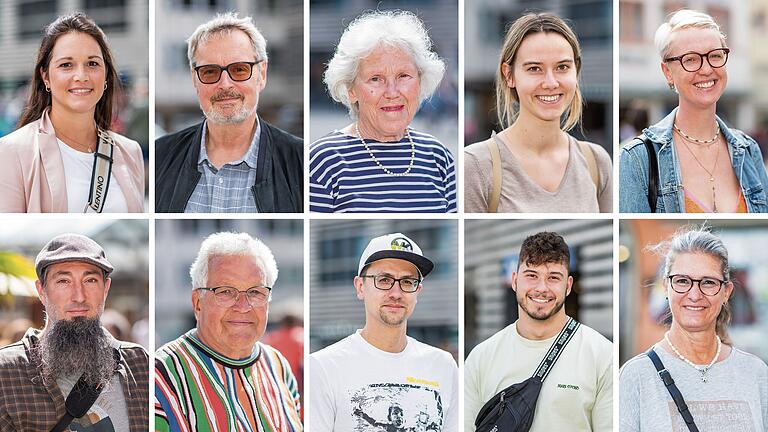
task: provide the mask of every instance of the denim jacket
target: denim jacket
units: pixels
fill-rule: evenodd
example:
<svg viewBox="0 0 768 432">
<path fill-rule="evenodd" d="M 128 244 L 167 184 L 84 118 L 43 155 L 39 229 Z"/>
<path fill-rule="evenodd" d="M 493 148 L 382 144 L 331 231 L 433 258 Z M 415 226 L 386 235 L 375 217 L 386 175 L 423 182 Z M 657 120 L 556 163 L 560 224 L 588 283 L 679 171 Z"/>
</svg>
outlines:
<svg viewBox="0 0 768 432">
<path fill-rule="evenodd" d="M 768 212 L 768 201 L 766 195 L 768 188 L 768 178 L 759 146 L 753 139 L 737 129 L 729 129 L 718 116 L 716 120 L 727 143 L 734 171 L 739 182 L 749 213 Z M 658 123 L 643 130 L 643 134 L 652 142 L 657 154 L 659 181 L 659 189 L 656 209 L 656 213 L 680 213 L 685 211 L 684 200 L 684 193 L 679 162 L 672 139 L 672 131 L 677 108 Z M 639 140 L 634 140 L 622 148 L 620 156 L 619 188 L 620 192 L 620 213 L 650 213 L 648 201 L 648 154 L 644 143 Z"/>
</svg>

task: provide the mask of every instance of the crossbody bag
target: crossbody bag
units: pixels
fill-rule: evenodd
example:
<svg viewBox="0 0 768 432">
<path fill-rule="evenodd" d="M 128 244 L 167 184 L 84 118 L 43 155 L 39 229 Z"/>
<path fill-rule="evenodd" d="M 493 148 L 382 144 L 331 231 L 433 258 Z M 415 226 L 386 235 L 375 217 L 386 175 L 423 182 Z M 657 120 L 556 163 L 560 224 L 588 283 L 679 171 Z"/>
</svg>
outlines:
<svg viewBox="0 0 768 432">
<path fill-rule="evenodd" d="M 641 141 L 644 145 L 646 149 L 648 157 L 648 193 L 647 198 L 651 214 L 656 212 L 659 188 L 658 183 L 659 173 L 657 155 L 653 144 L 643 133 L 634 139 Z"/>
<path fill-rule="evenodd" d="M 107 131 L 97 127 L 98 142 L 96 151 L 94 153 L 94 160 L 90 185 L 90 189 L 88 201 L 84 209 L 83 213 L 101 213 L 104 208 L 111 178 L 112 167 L 113 163 L 114 141 Z"/>
<path fill-rule="evenodd" d="M 699 432 L 692 415 L 681 393 L 675 384 L 674 380 L 669 372 L 666 368 L 656 352 L 652 348 L 645 354 L 651 359 L 658 374 L 676 405 L 690 432 Z"/>
<path fill-rule="evenodd" d="M 522 382 L 511 385 L 500 392 L 483 405 L 475 420 L 476 432 L 495 432 L 499 431 L 512 432 L 528 432 L 532 424 L 537 402 L 543 383 L 567 345 L 573 337 L 580 325 L 578 321 L 570 317 L 561 331 L 537 368 L 533 376 Z"/>
<path fill-rule="evenodd" d="M 492 178 L 491 193 L 489 196 L 487 211 L 489 213 L 497 213 L 498 207 L 500 200 L 502 181 L 502 167 L 501 156 L 498 144 L 505 145 L 493 130 L 491 138 L 484 142 L 490 153 L 492 166 Z M 587 162 L 589 173 L 598 193 L 600 189 L 599 182 L 599 174 L 596 161 L 596 158 L 592 149 L 588 143 L 576 140 L 580 150 Z M 499 141 L 497 145 L 496 139 Z"/>
</svg>

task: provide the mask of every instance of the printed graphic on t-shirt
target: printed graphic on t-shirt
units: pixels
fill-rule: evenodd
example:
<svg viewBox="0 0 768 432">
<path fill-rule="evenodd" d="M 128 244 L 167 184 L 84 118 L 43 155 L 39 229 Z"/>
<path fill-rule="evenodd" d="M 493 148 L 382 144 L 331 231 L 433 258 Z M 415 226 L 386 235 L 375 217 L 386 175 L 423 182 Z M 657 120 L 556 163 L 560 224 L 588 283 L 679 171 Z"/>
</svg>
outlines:
<svg viewBox="0 0 768 432">
<path fill-rule="evenodd" d="M 444 418 L 443 405 L 440 394 L 437 390 L 422 385 L 397 383 L 380 383 L 367 385 L 351 393 L 350 403 L 353 409 L 354 432 L 405 432 L 442 431 Z"/>
<path fill-rule="evenodd" d="M 74 420 L 70 425 L 70 429 L 74 432 L 115 432 L 115 428 L 107 412 L 101 407 L 94 405 L 85 416 Z"/>
<path fill-rule="evenodd" d="M 706 431 L 751 432 L 756 432 L 753 422 L 753 418 L 749 404 L 745 401 L 723 400 L 721 401 L 696 401 L 686 402 L 699 430 Z M 668 406 L 672 421 L 672 432 L 688 432 L 689 430 L 673 401 L 669 401 Z"/>
</svg>

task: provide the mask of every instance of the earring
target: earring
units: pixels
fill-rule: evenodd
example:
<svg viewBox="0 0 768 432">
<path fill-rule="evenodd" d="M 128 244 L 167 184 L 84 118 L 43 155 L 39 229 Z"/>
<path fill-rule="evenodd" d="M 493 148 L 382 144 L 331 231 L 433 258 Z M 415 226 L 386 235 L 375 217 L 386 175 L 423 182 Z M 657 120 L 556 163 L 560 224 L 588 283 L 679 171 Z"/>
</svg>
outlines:
<svg viewBox="0 0 768 432">
<path fill-rule="evenodd" d="M 105 92 L 107 89 L 107 84 L 105 81 L 104 88 Z"/>
<path fill-rule="evenodd" d="M 45 85 L 45 90 L 46 92 L 50 92 L 50 89 L 48 85 L 47 84 L 43 84 Z"/>
<path fill-rule="evenodd" d="M 671 82 L 668 82 L 668 87 L 669 85 L 670 90 L 675 90 L 675 86 L 673 82 L 669 81 Z"/>
</svg>

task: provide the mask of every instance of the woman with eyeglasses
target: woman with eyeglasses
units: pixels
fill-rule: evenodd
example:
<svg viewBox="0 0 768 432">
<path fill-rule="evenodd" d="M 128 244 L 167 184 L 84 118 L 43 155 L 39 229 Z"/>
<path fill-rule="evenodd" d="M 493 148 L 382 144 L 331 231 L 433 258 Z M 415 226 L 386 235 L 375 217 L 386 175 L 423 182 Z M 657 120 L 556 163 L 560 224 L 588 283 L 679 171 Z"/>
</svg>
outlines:
<svg viewBox="0 0 768 432">
<path fill-rule="evenodd" d="M 30 96 L 16 131 L 0 139 L 0 212 L 75 212 L 142 212 L 144 203 L 144 163 L 140 146 L 134 141 L 110 131 L 114 103 L 119 92 L 120 83 L 114 61 L 103 32 L 91 19 L 80 13 L 60 17 L 46 27 L 38 53 L 30 85 Z"/>
<path fill-rule="evenodd" d="M 739 130 L 729 128 L 716 114 L 716 104 L 725 91 L 728 76 L 726 64 L 730 53 L 725 36 L 710 15 L 691 10 L 679 10 L 671 15 L 668 21 L 659 27 L 655 36 L 655 45 L 661 57 L 661 69 L 670 89 L 678 94 L 678 107 L 658 123 L 645 129 L 639 137 L 623 147 L 620 158 L 620 212 L 695 213 L 751 213 L 768 211 L 768 178 L 760 149 L 754 139 Z"/>
<path fill-rule="evenodd" d="M 768 431 L 768 366 L 759 358 L 734 347 L 727 331 L 731 315 L 729 301 L 735 285 L 730 277 L 728 252 L 721 239 L 703 228 L 685 228 L 670 239 L 650 248 L 663 257 L 662 280 L 668 300 L 671 319 L 669 330 L 650 350 L 627 361 L 620 371 L 620 432 L 693 431 Z M 694 423 L 697 430 L 686 426 L 686 418 Z"/>
</svg>

